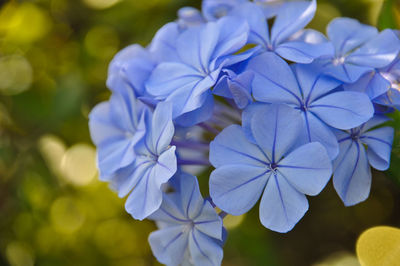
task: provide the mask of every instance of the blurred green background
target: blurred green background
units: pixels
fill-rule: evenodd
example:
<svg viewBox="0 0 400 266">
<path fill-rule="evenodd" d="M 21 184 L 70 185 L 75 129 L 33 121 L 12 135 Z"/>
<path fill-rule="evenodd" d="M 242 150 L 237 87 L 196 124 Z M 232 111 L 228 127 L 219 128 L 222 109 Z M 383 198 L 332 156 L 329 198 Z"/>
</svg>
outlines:
<svg viewBox="0 0 400 266">
<path fill-rule="evenodd" d="M 87 123 L 88 113 L 95 104 L 110 97 L 105 85 L 108 63 L 117 51 L 132 43 L 148 44 L 157 29 L 167 22 L 175 19 L 177 9 L 187 5 L 199 7 L 200 0 L 34 0 L 30 1 L 0 1 L 0 265 L 24 266 L 77 265 L 157 265 L 148 245 L 146 236 L 156 228 L 152 222 L 136 222 L 123 210 L 124 202 L 103 183 L 98 181 L 95 165 L 95 150 L 90 140 Z M 356 238 L 367 228 L 382 224 L 400 227 L 400 115 L 395 113 L 393 125 L 397 128 L 391 170 L 384 173 L 374 172 L 371 196 L 366 202 L 350 208 L 345 208 L 329 184 L 321 196 L 310 198 L 310 210 L 293 231 L 286 234 L 277 234 L 262 227 L 258 219 L 258 207 L 245 216 L 225 219 L 230 234 L 225 249 L 224 265 L 342 265 L 346 266 L 358 265 L 354 254 Z M 323 30 L 331 18 L 338 16 L 349 16 L 383 28 L 399 28 L 400 16 L 400 4 L 396 1 L 364 0 L 319 0 L 318 12 L 310 27 Z"/>
</svg>

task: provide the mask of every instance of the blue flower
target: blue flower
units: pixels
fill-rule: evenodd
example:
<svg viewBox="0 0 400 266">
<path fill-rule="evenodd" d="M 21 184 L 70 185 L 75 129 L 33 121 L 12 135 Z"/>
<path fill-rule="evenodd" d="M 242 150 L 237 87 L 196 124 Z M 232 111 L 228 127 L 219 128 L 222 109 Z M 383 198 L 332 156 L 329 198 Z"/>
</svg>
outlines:
<svg viewBox="0 0 400 266">
<path fill-rule="evenodd" d="M 391 150 L 393 140 L 394 132 L 393 128 L 389 127 L 385 127 L 374 129 L 377 126 L 389 120 L 386 116 L 376 116 L 369 121 L 361 126 L 344 132 L 339 130 L 336 134 L 340 145 L 340 151 L 339 155 L 334 162 L 334 172 L 333 181 L 335 189 L 346 206 L 354 205 L 367 199 L 370 191 L 372 176 L 370 166 L 381 171 L 389 169 Z"/>
<path fill-rule="evenodd" d="M 115 177 L 113 186 L 117 189 L 121 198 L 130 193 L 126 201 L 125 207 L 128 212 L 136 219 L 142 220 L 154 212 L 160 207 L 162 200 L 162 186 L 174 175 L 177 170 L 177 160 L 175 152 L 175 146 L 170 146 L 174 133 L 174 126 L 172 120 L 172 110 L 170 102 L 164 102 L 158 104 L 151 118 L 146 119 L 146 135 L 135 147 L 136 160 L 132 166 L 118 172 Z"/>
<path fill-rule="evenodd" d="M 288 2 L 282 5 L 279 9 L 276 16 L 275 21 L 271 28 L 271 32 L 269 32 L 269 26 L 267 22 L 267 18 L 262 9 L 254 3 L 248 3 L 241 5 L 234 10 L 231 15 L 240 17 L 246 19 L 250 27 L 249 43 L 260 45 L 264 51 L 272 51 L 284 58 L 291 61 L 301 63 L 310 63 L 316 58 L 330 53 L 332 49 L 331 44 L 322 38 L 322 42 L 304 42 L 305 38 L 295 39 L 294 36 L 296 34 L 312 20 L 316 10 L 316 0 L 310 1 Z"/>
<path fill-rule="evenodd" d="M 375 69 L 384 67 L 390 64 L 396 57 L 400 49 L 400 44 L 399 40 L 391 30 L 385 30 L 379 33 L 375 27 L 362 24 L 356 20 L 348 18 L 336 18 L 327 26 L 327 34 L 334 47 L 334 52 L 325 58 L 321 59 L 320 64 L 324 69 L 324 72 L 338 79 L 347 83 L 352 83 L 358 80 L 362 75 Z"/>
<path fill-rule="evenodd" d="M 204 23 L 205 23 L 205 21 L 203 17 L 201 12 L 197 9 L 192 7 L 184 7 L 178 10 L 178 23 L 180 27 L 184 29 L 185 28 L 200 25 Z"/>
<path fill-rule="evenodd" d="M 400 109 L 400 57 L 397 57 L 389 66 L 375 70 L 364 75 L 356 82 L 352 84 L 347 84 L 343 87 L 347 90 L 363 92 L 367 94 L 373 102 L 382 105 L 395 108 Z"/>
<path fill-rule="evenodd" d="M 239 5 L 242 3 L 248 2 L 248 0 L 203 0 L 202 3 L 202 12 L 205 19 L 209 21 L 213 21 L 230 14 L 229 13 L 234 9 L 234 7 Z"/>
<path fill-rule="evenodd" d="M 167 265 L 192 265 L 199 266 L 214 265 L 212 266 L 220 265 L 223 257 L 222 242 L 223 233 L 222 220 L 218 215 L 210 203 L 202 198 L 196 177 L 184 173 L 180 173 L 175 176 L 173 180 L 178 183 L 177 191 L 168 194 L 164 194 L 163 202 L 159 210 L 150 216 L 149 219 L 155 220 L 160 229 L 150 234 L 149 240 L 153 253 L 160 262 Z"/>
<path fill-rule="evenodd" d="M 133 90 L 136 96 L 138 97 L 146 95 L 145 88 L 145 84 L 156 64 L 154 57 L 147 49 L 135 44 L 127 47 L 117 53 L 109 65 L 107 83 L 108 88 L 113 91 L 118 90 Z"/>
<path fill-rule="evenodd" d="M 109 181 L 117 170 L 124 168 L 132 164 L 135 160 L 134 148 L 140 140 L 144 137 L 146 130 L 145 121 L 145 117 L 150 112 L 149 109 L 136 99 L 132 89 L 128 88 L 124 90 L 116 90 L 112 95 L 110 101 L 98 104 L 92 111 L 89 116 L 89 126 L 92 140 L 97 147 L 97 155 L 98 165 L 100 172 L 100 179 L 104 181 Z"/>
<path fill-rule="evenodd" d="M 308 208 L 308 202 L 305 195 L 317 195 L 325 186 L 330 178 L 332 171 L 331 162 L 325 149 L 320 143 L 314 142 L 298 147 L 298 138 L 303 126 L 300 114 L 291 107 L 284 105 L 271 105 L 265 110 L 255 113 L 251 119 L 251 129 L 256 143 L 249 142 L 240 126 L 233 125 L 223 130 L 210 145 L 210 161 L 216 168 L 210 176 L 210 195 L 216 205 L 227 213 L 238 215 L 245 213 L 254 206 L 262 194 L 260 206 L 260 220 L 265 227 L 278 232 L 286 232 L 292 229 L 297 222 L 302 218 Z"/>
<path fill-rule="evenodd" d="M 241 73 L 237 74 L 233 71 L 229 69 L 223 70 L 224 75 L 220 78 L 218 82 L 215 86 L 213 92 L 216 96 L 217 95 L 224 97 L 228 99 L 233 99 L 238 108 L 242 109 L 244 108 L 253 101 L 251 94 L 251 86 L 254 75 L 253 71 L 245 71 Z"/>
<path fill-rule="evenodd" d="M 281 103 L 290 105 L 301 115 L 304 126 L 304 136 L 305 142 L 319 142 L 325 146 L 331 159 L 335 158 L 339 152 L 337 140 L 330 127 L 341 129 L 349 129 L 358 126 L 367 121 L 373 116 L 374 110 L 369 98 L 364 93 L 349 91 L 338 91 L 337 88 L 341 83 L 334 79 L 320 74 L 318 68 L 314 65 L 293 65 L 291 69 L 289 65 L 273 53 L 264 53 L 252 59 L 248 64 L 248 68 L 254 71 L 255 75 L 253 81 L 253 97 L 258 101 L 266 103 Z M 257 112 L 257 108 L 252 108 L 249 112 L 244 112 L 244 116 L 253 112 Z M 242 118 L 245 128 L 248 128 L 245 123 L 246 118 Z"/>
<path fill-rule="evenodd" d="M 173 117 L 174 119 L 184 114 L 198 109 L 204 105 L 210 94 L 210 88 L 215 85 L 222 68 L 234 64 L 243 59 L 241 55 L 232 55 L 244 46 L 247 40 L 248 28 L 247 23 L 239 19 L 230 17 L 226 17 L 216 22 L 210 22 L 201 26 L 189 28 L 181 33 L 176 42 L 176 49 L 179 56 L 179 61 L 175 62 L 162 62 L 155 68 L 146 84 L 147 91 L 154 96 L 155 100 L 165 100 L 170 101 L 173 105 Z"/>
</svg>

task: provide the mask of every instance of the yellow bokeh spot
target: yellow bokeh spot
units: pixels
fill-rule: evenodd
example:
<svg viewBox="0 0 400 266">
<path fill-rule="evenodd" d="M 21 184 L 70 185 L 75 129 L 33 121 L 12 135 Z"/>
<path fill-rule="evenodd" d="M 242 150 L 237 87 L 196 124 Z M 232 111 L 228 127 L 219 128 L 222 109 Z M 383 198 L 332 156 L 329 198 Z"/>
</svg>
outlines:
<svg viewBox="0 0 400 266">
<path fill-rule="evenodd" d="M 313 266 L 360 266 L 360 265 L 355 255 L 347 252 L 338 252 L 331 255 L 324 259 L 320 262 L 314 264 Z"/>
<path fill-rule="evenodd" d="M 48 166 L 53 173 L 57 175 L 61 174 L 61 162 L 64 155 L 66 151 L 66 146 L 62 140 L 56 136 L 52 135 L 44 135 L 39 139 L 38 146 L 39 150 L 41 153 Z"/>
<path fill-rule="evenodd" d="M 95 230 L 94 235 L 94 239 L 97 246 L 102 251 L 107 255 L 112 258 L 122 258 L 128 255 L 132 254 L 139 255 L 143 255 L 145 246 L 140 243 L 140 240 L 136 234 L 135 230 L 130 223 L 121 219 L 109 219 L 99 224 Z"/>
<path fill-rule="evenodd" d="M 64 154 L 61 161 L 61 168 L 62 176 L 69 182 L 76 185 L 81 186 L 88 185 L 96 176 L 97 171 L 95 159 L 96 155 L 95 149 L 91 146 L 87 144 L 82 143 L 80 144 L 76 144 L 69 148 Z"/>
<path fill-rule="evenodd" d="M 83 0 L 84 3 L 89 7 L 95 9 L 104 9 L 109 8 L 121 1 L 119 0 Z"/>
<path fill-rule="evenodd" d="M 359 238 L 356 247 L 357 255 L 362 266 L 393 266 L 400 265 L 400 229 L 395 228 L 386 226 L 377 226 L 379 227 L 374 227 L 363 232 Z"/>
<path fill-rule="evenodd" d="M 85 218 L 85 214 L 83 206 L 76 200 L 72 198 L 68 197 L 61 197 L 54 201 L 51 207 L 50 212 L 50 216 L 53 227 L 57 232 L 66 234 L 70 234 L 75 232 L 80 229 L 84 222 Z"/>
<path fill-rule="evenodd" d="M 119 38 L 116 32 L 112 27 L 106 26 L 96 26 L 89 30 L 89 31 L 86 35 L 84 42 L 85 47 L 88 53 L 92 56 L 101 59 L 108 60 L 112 58 L 119 49 Z"/>
<path fill-rule="evenodd" d="M 52 24 L 49 15 L 39 7 L 31 3 L 26 2 L 18 5 L 13 2 L 3 7 L 0 12 L 0 35 L 4 35 L 6 40 L 19 43 L 29 43 L 38 40 L 46 35 L 49 31 Z"/>
<path fill-rule="evenodd" d="M 244 214 L 239 216 L 227 215 L 224 219 L 224 225 L 226 229 L 231 229 L 235 228 L 241 224 L 244 219 L 245 215 L 246 214 Z"/>
<path fill-rule="evenodd" d="M 31 65 L 28 60 L 24 57 L 19 55 L 9 55 L 7 56 L 0 57 L 0 93 L 10 95 L 18 94 L 28 89 L 32 82 L 33 75 L 33 71 Z"/>
<path fill-rule="evenodd" d="M 9 243 L 6 248 L 6 256 L 8 261 L 11 266 L 33 266 L 34 264 L 34 257 L 31 248 L 26 245 L 26 244 L 19 242 L 14 241 Z"/>
</svg>

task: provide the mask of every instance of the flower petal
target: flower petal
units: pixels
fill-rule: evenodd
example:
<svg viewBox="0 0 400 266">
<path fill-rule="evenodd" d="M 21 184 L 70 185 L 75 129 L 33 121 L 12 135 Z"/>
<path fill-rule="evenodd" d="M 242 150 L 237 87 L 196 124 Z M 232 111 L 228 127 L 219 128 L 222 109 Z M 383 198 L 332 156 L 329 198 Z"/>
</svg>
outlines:
<svg viewBox="0 0 400 266">
<path fill-rule="evenodd" d="M 316 9 L 316 0 L 310 1 L 286 2 L 279 10 L 275 21 L 271 31 L 271 40 L 274 45 L 278 44 L 284 41 L 289 37 L 297 32 L 303 28 L 311 21 L 314 16 Z"/>
<path fill-rule="evenodd" d="M 286 105 L 272 105 L 264 112 L 257 113 L 252 117 L 251 127 L 254 137 L 257 143 L 263 150 L 265 154 L 269 157 L 271 162 L 276 162 L 283 156 L 290 152 L 298 140 L 303 128 L 303 121 L 300 112 Z"/>
<path fill-rule="evenodd" d="M 270 178 L 263 194 L 260 205 L 260 221 L 265 227 L 277 232 L 284 233 L 290 231 L 295 225 L 304 215 L 308 209 L 308 202 L 306 196 L 299 192 L 288 183 L 284 177 L 273 175 Z"/>
<path fill-rule="evenodd" d="M 374 109 L 367 95 L 361 93 L 349 91 L 342 92 L 336 92 L 326 96 L 313 102 L 309 109 L 324 122 L 333 127 L 341 129 L 348 129 L 353 128 L 369 120 L 373 115 Z"/>
<path fill-rule="evenodd" d="M 255 205 L 259 198 L 269 177 L 271 172 L 266 168 L 257 167 L 245 164 L 233 164 L 229 165 L 226 165 L 219 167 L 211 173 L 209 186 L 210 188 L 210 195 L 214 203 L 221 209 L 228 213 L 235 215 L 240 215 L 248 211 Z"/>
<path fill-rule="evenodd" d="M 256 145 L 249 142 L 246 137 L 241 127 L 237 125 L 231 125 L 218 134 L 214 140 L 210 144 L 210 161 L 213 166 L 217 168 L 224 165 L 231 164 L 245 164 L 251 166 L 263 167 L 266 165 L 267 159 L 261 150 Z"/>
<path fill-rule="evenodd" d="M 159 262 L 169 265 L 180 265 L 184 257 L 185 251 L 187 249 L 188 237 L 188 233 L 183 231 L 182 226 L 176 226 L 172 227 L 167 227 L 160 230 L 154 232 L 150 234 L 149 238 L 149 242 L 153 253 Z"/>
<path fill-rule="evenodd" d="M 268 103 L 290 103 L 299 104 L 301 101 L 301 94 L 295 77 L 289 65 L 282 59 L 274 53 L 266 52 L 253 58 L 249 61 L 248 68 L 256 73 L 255 74 L 252 85 L 253 85 L 253 95 L 256 100 Z"/>
<path fill-rule="evenodd" d="M 376 169 L 383 171 L 389 168 L 392 146 L 394 134 L 394 129 L 390 127 L 382 127 L 384 128 L 379 128 L 371 131 L 365 132 L 360 138 L 362 142 L 368 146 L 367 152 L 369 163 Z"/>
<path fill-rule="evenodd" d="M 223 250 L 220 243 L 199 231 L 194 229 L 191 232 L 189 236 L 189 244 L 190 254 L 192 259 L 195 266 L 216 266 L 221 265 L 222 260 L 223 256 Z"/>
<path fill-rule="evenodd" d="M 349 140 L 340 143 L 340 154 L 334 162 L 334 170 L 333 183 L 336 191 L 346 206 L 351 206 L 359 203 L 367 199 L 370 191 L 371 183 L 371 171 L 369 166 L 366 152 L 364 148 L 360 143 Z"/>
<path fill-rule="evenodd" d="M 298 148 L 281 160 L 278 165 L 278 173 L 284 176 L 290 184 L 303 194 L 315 196 L 320 193 L 330 179 L 332 172 L 332 165 L 325 148 L 319 142 L 315 142 L 306 144 Z"/>
<path fill-rule="evenodd" d="M 285 42 L 281 44 L 276 47 L 275 52 L 287 60 L 299 63 L 306 64 L 311 63 L 315 59 L 322 56 L 332 54 L 333 49 L 331 43 L 326 43 L 314 44 L 297 41 L 291 41 L 289 42 Z"/>
</svg>

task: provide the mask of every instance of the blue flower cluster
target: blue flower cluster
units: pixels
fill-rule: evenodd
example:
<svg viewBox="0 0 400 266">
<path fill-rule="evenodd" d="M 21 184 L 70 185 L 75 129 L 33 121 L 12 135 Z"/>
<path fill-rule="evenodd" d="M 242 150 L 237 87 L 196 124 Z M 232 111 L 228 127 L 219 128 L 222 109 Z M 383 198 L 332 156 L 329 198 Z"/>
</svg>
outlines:
<svg viewBox="0 0 400 266">
<path fill-rule="evenodd" d="M 259 214 L 261 223 L 272 231 L 289 232 L 308 210 L 307 196 L 319 195 L 333 175 L 333 185 L 345 206 L 352 206 L 367 199 L 371 185 L 371 167 L 381 171 L 389 168 L 394 129 L 380 126 L 388 120 L 385 114 L 400 108 L 400 33 L 394 29 L 381 31 L 350 18 L 336 18 L 327 26 L 327 35 L 304 27 L 312 20 L 316 10 L 316 1 L 297 1 L 239 0 L 203 0 L 201 11 L 188 7 L 179 10 L 177 21 L 166 24 L 158 31 L 148 47 L 132 45 L 119 52 L 110 64 L 107 85 L 112 93 L 110 100 L 99 104 L 91 111 L 89 125 L 92 138 L 97 147 L 100 179 L 108 182 L 121 198 L 127 196 L 125 208 L 135 219 L 143 220 L 147 218 L 155 221 L 160 229 L 150 234 L 149 241 L 154 255 L 162 263 L 169 265 L 220 265 L 223 257 L 222 246 L 227 235 L 222 222 L 225 215 L 240 215 L 250 210 L 260 199 Z M 209 184 L 209 193 L 205 199 L 201 196 L 197 178 L 192 175 L 213 168 L 209 180 L 199 180 Z"/>
</svg>

